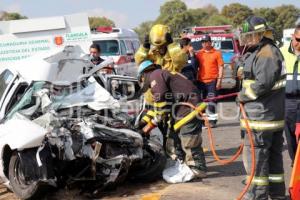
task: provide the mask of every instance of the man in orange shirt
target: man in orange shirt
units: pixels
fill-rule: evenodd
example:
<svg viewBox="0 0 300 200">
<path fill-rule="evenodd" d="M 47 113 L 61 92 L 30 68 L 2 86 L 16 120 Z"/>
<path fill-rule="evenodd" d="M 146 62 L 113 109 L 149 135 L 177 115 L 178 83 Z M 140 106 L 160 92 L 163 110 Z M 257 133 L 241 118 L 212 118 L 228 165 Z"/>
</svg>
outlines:
<svg viewBox="0 0 300 200">
<path fill-rule="evenodd" d="M 223 74 L 223 69 L 224 63 L 222 57 L 221 51 L 215 49 L 212 45 L 211 37 L 209 35 L 205 35 L 201 41 L 203 48 L 195 55 L 199 63 L 198 80 L 199 86 L 203 93 L 203 98 L 211 98 L 216 97 L 218 91 L 221 87 L 222 78 Z M 215 127 L 217 122 L 216 105 L 216 101 L 209 102 L 208 111 L 208 117 L 210 121 L 211 127 Z"/>
</svg>

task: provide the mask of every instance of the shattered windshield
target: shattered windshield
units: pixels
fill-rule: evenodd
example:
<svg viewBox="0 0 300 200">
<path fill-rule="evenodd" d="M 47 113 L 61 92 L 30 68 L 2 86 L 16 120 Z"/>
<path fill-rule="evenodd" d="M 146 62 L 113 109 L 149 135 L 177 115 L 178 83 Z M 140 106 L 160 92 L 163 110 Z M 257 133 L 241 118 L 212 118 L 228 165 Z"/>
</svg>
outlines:
<svg viewBox="0 0 300 200">
<path fill-rule="evenodd" d="M 24 95 L 12 110 L 8 113 L 7 117 L 8 119 L 12 118 L 13 115 L 17 112 L 22 109 L 26 109 L 28 106 L 33 105 L 35 104 L 34 99 L 32 97 L 34 92 L 41 90 L 45 83 L 46 82 L 37 82 L 32 85 L 32 86 Z"/>
<path fill-rule="evenodd" d="M 55 111 L 62 109 L 81 106 L 86 106 L 94 110 L 111 109 L 118 109 L 120 106 L 117 100 L 112 97 L 109 92 L 102 87 L 95 81 L 93 82 L 87 81 L 83 84 L 84 83 L 79 83 L 76 85 L 61 86 L 53 85 L 52 83 L 39 81 L 40 82 L 34 82 L 17 104 L 13 108 L 8 114 L 6 118 L 11 119 L 15 113 L 19 113 L 27 117 L 32 119 L 35 115 L 39 115 L 46 112 Z"/>
</svg>

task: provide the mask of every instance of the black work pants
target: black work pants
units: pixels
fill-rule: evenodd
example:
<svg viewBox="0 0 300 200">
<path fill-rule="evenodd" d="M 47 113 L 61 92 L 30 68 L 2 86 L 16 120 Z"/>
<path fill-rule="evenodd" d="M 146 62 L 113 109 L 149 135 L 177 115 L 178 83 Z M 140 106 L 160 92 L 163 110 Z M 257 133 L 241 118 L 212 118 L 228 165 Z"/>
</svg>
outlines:
<svg viewBox="0 0 300 200">
<path fill-rule="evenodd" d="M 255 166 L 256 168 L 255 175 L 248 190 L 243 199 L 246 200 L 268 200 L 269 197 L 275 200 L 281 199 L 285 199 L 285 189 L 284 174 L 282 152 L 283 144 L 284 140 L 283 135 L 283 131 L 253 131 L 254 143 L 254 147 L 256 159 Z M 245 135 L 245 146 L 243 152 L 243 157 L 244 165 L 249 177 L 251 170 L 251 149 L 248 137 L 249 136 Z"/>
<path fill-rule="evenodd" d="M 286 98 L 285 101 L 285 129 L 284 129 L 287 141 L 289 155 L 293 163 L 295 155 L 296 154 L 297 144 L 295 133 L 297 115 L 297 111 L 299 114 L 300 110 L 300 97 L 296 98 Z"/>
</svg>

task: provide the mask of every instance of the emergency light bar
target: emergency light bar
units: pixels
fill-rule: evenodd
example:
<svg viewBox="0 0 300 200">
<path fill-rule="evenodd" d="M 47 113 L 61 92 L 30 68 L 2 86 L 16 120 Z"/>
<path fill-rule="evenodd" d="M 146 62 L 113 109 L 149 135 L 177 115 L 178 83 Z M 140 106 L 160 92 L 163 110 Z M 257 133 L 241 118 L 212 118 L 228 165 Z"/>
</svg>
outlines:
<svg viewBox="0 0 300 200">
<path fill-rule="evenodd" d="M 194 34 L 200 34 L 217 33 L 227 33 L 231 31 L 232 30 L 232 26 L 230 25 L 223 25 L 221 26 L 207 26 L 197 27 L 193 27 L 192 30 Z"/>
<path fill-rule="evenodd" d="M 113 30 L 114 29 L 110 26 L 101 26 L 96 28 L 96 32 L 109 33 L 111 33 Z"/>
</svg>

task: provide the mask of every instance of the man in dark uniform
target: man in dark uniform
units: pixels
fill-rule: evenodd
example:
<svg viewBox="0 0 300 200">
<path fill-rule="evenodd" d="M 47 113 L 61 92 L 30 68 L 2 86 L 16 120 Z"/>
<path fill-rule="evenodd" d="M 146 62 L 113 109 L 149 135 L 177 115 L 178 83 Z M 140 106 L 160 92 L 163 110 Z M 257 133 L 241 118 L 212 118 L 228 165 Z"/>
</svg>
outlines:
<svg viewBox="0 0 300 200">
<path fill-rule="evenodd" d="M 295 157 L 299 136 L 295 135 L 296 128 L 297 118 L 300 112 L 300 24 L 298 24 L 295 29 L 291 42 L 289 46 L 285 46 L 280 49 L 284 57 L 286 69 L 287 70 L 286 85 L 285 111 L 285 133 L 287 140 L 289 155 L 293 162 Z"/>
<path fill-rule="evenodd" d="M 244 198 L 248 200 L 268 200 L 269 196 L 272 200 L 286 199 L 285 194 L 284 171 L 283 166 L 282 151 L 284 139 L 283 140 L 284 117 L 284 102 L 285 94 L 284 90 L 285 80 L 285 69 L 282 64 L 283 58 L 278 48 L 275 44 L 272 30 L 267 24 L 264 18 L 252 16 L 247 18 L 242 28 L 242 32 L 240 36 L 240 41 L 241 45 L 245 45 L 247 49 L 247 53 L 243 56 L 243 71 L 244 77 L 242 90 L 239 92 L 238 99 L 244 106 L 248 118 L 248 122 L 253 134 L 256 159 L 256 171 L 252 181 L 251 186 Z M 245 135 L 244 162 L 247 173 L 250 174 L 251 158 L 251 153 L 248 139 Z M 241 128 L 244 135 L 247 126 L 245 120 L 241 118 Z"/>
<path fill-rule="evenodd" d="M 98 65 L 105 60 L 100 57 L 101 53 L 101 50 L 99 45 L 97 44 L 92 44 L 90 47 L 89 52 L 90 50 L 90 57 L 91 61 L 94 65 Z"/>
<path fill-rule="evenodd" d="M 192 45 L 191 44 L 191 39 L 187 38 L 182 38 L 180 41 L 180 45 L 181 47 L 187 55 L 188 57 L 188 62 L 186 66 L 184 66 L 181 72 L 184 75 L 190 80 L 195 83 L 197 79 L 198 68 L 199 64 L 197 59 L 196 58 L 194 50 Z"/>
<path fill-rule="evenodd" d="M 97 44 L 92 44 L 90 47 L 89 52 L 90 50 L 90 61 L 96 66 L 100 64 L 105 60 L 100 57 L 101 55 L 101 49 L 99 45 Z M 99 73 L 103 75 L 110 74 L 116 73 L 115 72 L 113 66 L 114 65 L 109 65 L 100 69 L 97 73 Z"/>
<path fill-rule="evenodd" d="M 166 144 L 166 151 L 172 158 L 181 160 L 187 164 L 194 173 L 195 177 L 205 177 L 206 167 L 205 159 L 202 144 L 201 132 L 202 128 L 201 122 L 198 116 L 198 111 L 180 103 L 185 102 L 197 107 L 197 109 L 204 110 L 205 108 L 205 104 L 201 102 L 200 96 L 197 92 L 197 89 L 191 81 L 181 74 L 176 72 L 170 72 L 166 70 L 162 70 L 160 66 L 152 63 L 152 61 L 146 60 L 139 65 L 138 78 L 143 84 L 143 92 L 150 88 L 150 90 L 153 96 L 154 106 L 153 110 L 149 110 L 143 118 L 141 122 L 141 126 L 145 125 L 155 127 L 160 122 L 166 122 L 165 117 L 170 116 L 170 121 Z"/>
</svg>

